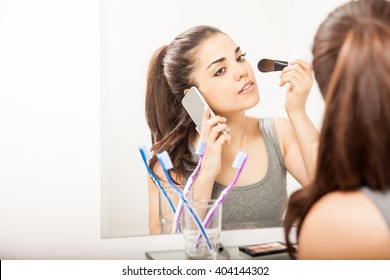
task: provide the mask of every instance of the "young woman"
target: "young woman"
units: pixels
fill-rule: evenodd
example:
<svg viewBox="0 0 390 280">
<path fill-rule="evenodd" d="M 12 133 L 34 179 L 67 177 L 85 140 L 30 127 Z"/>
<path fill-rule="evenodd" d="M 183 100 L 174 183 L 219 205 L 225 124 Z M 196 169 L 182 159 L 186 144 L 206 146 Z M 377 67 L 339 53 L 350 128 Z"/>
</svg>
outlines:
<svg viewBox="0 0 390 280">
<path fill-rule="evenodd" d="M 298 222 L 298 257 L 304 259 L 390 259 L 390 79 L 390 2 L 382 0 L 362 0 L 348 2 L 331 13 L 318 29 L 313 45 L 314 67 L 315 76 L 326 103 L 326 110 L 319 143 L 318 163 L 314 180 L 310 187 L 298 191 L 291 196 L 285 221 L 287 241 L 293 223 Z"/>
<path fill-rule="evenodd" d="M 195 167 L 197 159 L 194 155 L 194 148 L 200 139 L 207 141 L 207 148 L 200 171 L 193 186 L 194 198 L 216 198 L 233 179 L 237 171 L 231 167 L 236 154 L 240 150 L 246 152 L 249 156 L 236 187 L 229 194 L 223 205 L 222 229 L 267 226 L 281 226 L 287 200 L 286 183 L 286 169 L 304 186 L 308 184 L 314 171 L 315 151 L 314 147 L 319 134 L 305 113 L 305 104 L 312 85 L 312 72 L 311 65 L 299 60 L 293 62 L 283 70 L 280 85 L 289 84 L 285 107 L 291 120 L 249 117 L 245 115 L 245 110 L 254 107 L 259 101 L 258 85 L 251 66 L 245 59 L 245 53 L 229 36 L 215 28 L 207 26 L 197 26 L 176 37 L 170 44 L 159 49 L 151 60 L 147 79 L 146 102 L 146 118 L 151 131 L 154 154 L 165 150 L 169 153 L 174 165 L 172 176 L 179 185 L 183 185 Z M 191 86 L 196 86 L 203 95 L 217 117 L 211 117 L 209 108 L 204 111 L 203 121 L 200 133 L 196 131 L 194 124 L 180 102 Z M 158 212 L 158 189 L 149 180 L 149 224 L 151 233 L 160 233 L 160 224 Z M 160 178 L 164 178 L 161 168 L 154 156 L 149 165 Z"/>
</svg>

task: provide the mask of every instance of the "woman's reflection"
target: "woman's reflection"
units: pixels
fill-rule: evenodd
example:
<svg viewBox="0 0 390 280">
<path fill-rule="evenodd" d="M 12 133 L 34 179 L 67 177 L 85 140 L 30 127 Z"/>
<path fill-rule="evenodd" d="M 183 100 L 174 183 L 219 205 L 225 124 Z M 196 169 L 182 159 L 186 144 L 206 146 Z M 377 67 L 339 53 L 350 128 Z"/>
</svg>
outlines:
<svg viewBox="0 0 390 280">
<path fill-rule="evenodd" d="M 230 192 L 223 205 L 222 229 L 281 226 L 287 200 L 286 169 L 303 187 L 308 184 L 314 173 L 316 154 L 315 149 L 319 134 L 305 112 L 305 104 L 313 82 L 311 64 L 298 60 L 290 63 L 281 73 L 280 87 L 288 84 L 285 106 L 289 119 L 263 118 L 246 116 L 244 111 L 255 106 L 260 101 L 257 82 L 251 66 L 245 59 L 245 53 L 231 38 L 218 29 L 207 26 L 197 26 L 186 31 L 177 37 L 168 45 L 161 47 L 151 59 L 147 76 L 146 105 L 147 122 L 151 131 L 154 154 L 167 150 L 174 166 L 172 176 L 179 185 L 183 186 L 194 168 L 198 160 L 194 153 L 194 147 L 199 140 L 207 141 L 207 147 L 199 173 L 193 185 L 193 198 L 216 198 L 232 180 L 237 170 L 231 167 L 235 156 L 240 149 L 250 155 L 235 188 Z M 208 108 L 204 112 L 199 134 L 194 124 L 182 105 L 181 100 L 191 86 L 196 86 L 202 94 L 216 116 L 212 117 Z M 151 234 L 161 233 L 161 222 L 159 218 L 159 190 L 150 179 L 149 184 L 149 226 Z M 150 161 L 150 167 L 161 180 L 165 177 L 154 155 Z"/>
</svg>

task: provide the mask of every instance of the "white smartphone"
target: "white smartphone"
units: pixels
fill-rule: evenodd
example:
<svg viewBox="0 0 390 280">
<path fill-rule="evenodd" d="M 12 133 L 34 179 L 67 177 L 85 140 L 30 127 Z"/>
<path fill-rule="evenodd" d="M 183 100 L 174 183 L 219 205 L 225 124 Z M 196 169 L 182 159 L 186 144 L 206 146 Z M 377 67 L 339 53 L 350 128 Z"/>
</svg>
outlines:
<svg viewBox="0 0 390 280">
<path fill-rule="evenodd" d="M 195 86 L 192 86 L 182 100 L 182 104 L 187 112 L 188 113 L 195 124 L 199 133 L 200 130 L 203 116 L 204 109 L 206 105 L 209 107 L 207 103 L 200 92 L 199 91 Z M 216 117 L 215 116 L 210 107 L 210 112 L 212 117 Z"/>
</svg>

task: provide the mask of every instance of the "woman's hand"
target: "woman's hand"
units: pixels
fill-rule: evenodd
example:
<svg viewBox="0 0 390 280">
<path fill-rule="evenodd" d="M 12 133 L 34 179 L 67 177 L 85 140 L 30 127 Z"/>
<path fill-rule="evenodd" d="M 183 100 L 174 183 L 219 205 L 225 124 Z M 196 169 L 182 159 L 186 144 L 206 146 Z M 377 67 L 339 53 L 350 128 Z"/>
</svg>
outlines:
<svg viewBox="0 0 390 280">
<path fill-rule="evenodd" d="M 210 108 L 205 108 L 203 115 L 202 124 L 200 134 L 200 140 L 207 141 L 207 146 L 205 154 L 202 163 L 201 172 L 205 170 L 208 171 L 203 174 L 203 176 L 208 176 L 210 180 L 214 181 L 216 177 L 221 171 L 221 158 L 223 145 L 226 143 L 230 143 L 231 137 L 223 131 L 230 132 L 230 128 L 226 125 L 226 118 L 220 116 L 210 117 Z"/>
<path fill-rule="evenodd" d="M 289 82 L 290 85 L 287 91 L 286 98 L 285 108 L 287 112 L 290 116 L 296 113 L 305 113 L 305 108 L 306 102 L 310 91 L 313 84 L 312 71 L 312 66 L 308 63 L 301 60 L 295 60 L 288 66 L 283 69 L 279 86 L 283 86 Z"/>
</svg>

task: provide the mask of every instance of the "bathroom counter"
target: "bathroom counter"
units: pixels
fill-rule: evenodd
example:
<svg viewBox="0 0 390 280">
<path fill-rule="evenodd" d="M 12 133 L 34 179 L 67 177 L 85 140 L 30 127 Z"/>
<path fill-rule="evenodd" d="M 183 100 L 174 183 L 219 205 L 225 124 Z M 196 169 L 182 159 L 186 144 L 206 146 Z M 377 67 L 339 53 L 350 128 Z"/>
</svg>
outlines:
<svg viewBox="0 0 390 280">
<path fill-rule="evenodd" d="M 181 234 L 168 234 L 166 235 L 161 235 L 141 236 L 125 238 L 105 239 L 108 243 L 122 241 L 122 248 L 116 252 L 111 250 L 111 254 L 117 259 L 135 259 L 139 260 L 148 259 L 180 259 L 184 254 L 183 250 L 185 245 L 184 238 Z M 261 229 L 254 229 L 240 230 L 222 231 L 220 241 L 225 248 L 222 257 L 228 253 L 229 257 L 226 259 L 248 259 L 253 258 L 238 252 L 238 246 L 277 241 L 284 241 L 284 233 L 283 228 L 265 228 Z M 269 259 L 289 259 L 287 253 L 278 254 L 260 257 L 256 258 Z M 126 248 L 126 243 L 131 244 L 136 244 L 136 246 L 130 246 Z M 290 236 L 295 236 L 295 232 Z"/>
</svg>

